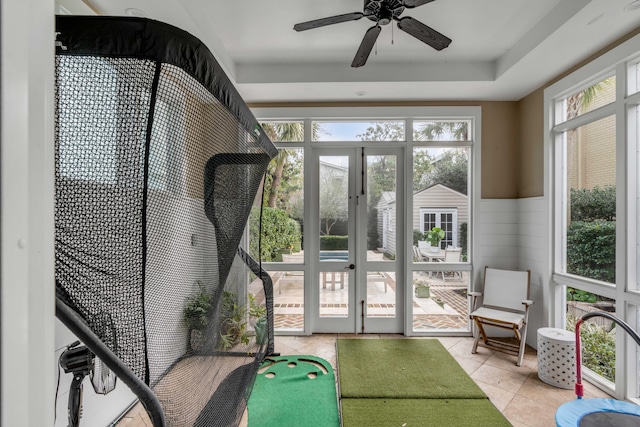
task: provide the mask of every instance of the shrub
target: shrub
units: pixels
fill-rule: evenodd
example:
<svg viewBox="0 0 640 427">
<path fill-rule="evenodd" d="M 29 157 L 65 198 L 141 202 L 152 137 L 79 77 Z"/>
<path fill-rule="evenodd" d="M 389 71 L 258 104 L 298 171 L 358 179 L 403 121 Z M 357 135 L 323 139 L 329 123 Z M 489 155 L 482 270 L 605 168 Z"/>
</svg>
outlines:
<svg viewBox="0 0 640 427">
<path fill-rule="evenodd" d="M 580 332 L 581 338 L 582 360 L 583 365 L 612 382 L 615 382 L 615 327 L 611 332 L 607 333 L 604 328 L 596 324 L 587 321 L 581 324 Z M 575 332 L 575 326 L 576 320 L 575 315 L 567 314 L 567 330 Z"/>
<path fill-rule="evenodd" d="M 296 242 L 301 241 L 301 235 L 299 223 L 289 217 L 286 211 L 267 207 L 263 207 L 261 259 L 266 262 L 274 261 L 280 249 L 292 248 Z M 254 208 L 251 213 L 249 222 L 250 228 L 250 253 L 253 258 L 258 259 L 259 228 L 260 222 L 260 208 Z"/>
<path fill-rule="evenodd" d="M 570 193 L 571 201 L 571 221 L 587 221 L 602 220 L 611 221 L 615 219 L 616 211 L 616 186 L 607 186 L 603 188 L 597 187 L 590 189 L 571 189 Z"/>
<path fill-rule="evenodd" d="M 567 231 L 567 272 L 578 275 L 611 283 L 615 283 L 615 235 L 616 223 L 611 221 L 595 220 L 597 221 L 573 221 Z"/>
<path fill-rule="evenodd" d="M 320 236 L 320 250 L 348 250 L 348 236 L 324 235 L 326 236 Z"/>
<path fill-rule="evenodd" d="M 413 232 L 413 244 L 414 246 L 418 246 L 418 241 L 423 240 L 425 239 L 425 235 L 420 230 L 414 229 Z"/>
</svg>

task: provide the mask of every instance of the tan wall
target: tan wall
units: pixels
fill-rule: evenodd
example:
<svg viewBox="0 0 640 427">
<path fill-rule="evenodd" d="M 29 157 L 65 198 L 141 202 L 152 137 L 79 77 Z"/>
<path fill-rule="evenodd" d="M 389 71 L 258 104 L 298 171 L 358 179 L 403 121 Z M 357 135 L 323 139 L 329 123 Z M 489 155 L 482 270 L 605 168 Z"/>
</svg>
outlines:
<svg viewBox="0 0 640 427">
<path fill-rule="evenodd" d="M 519 128 L 519 136 L 520 148 L 518 156 L 518 160 L 519 168 L 517 197 L 522 198 L 539 196 L 543 196 L 544 170 L 543 146 L 544 134 L 544 128 L 543 89 L 539 89 L 520 101 L 518 104 Z"/>
<path fill-rule="evenodd" d="M 482 132 L 481 137 L 482 149 L 481 153 L 482 161 L 481 171 L 482 175 L 482 185 L 481 194 L 483 198 L 508 199 L 517 197 L 518 150 L 518 103 L 514 101 L 458 101 L 454 102 L 423 102 L 369 103 L 260 103 L 248 104 L 252 108 L 287 107 L 343 107 L 402 106 L 480 106 L 482 110 Z"/>
</svg>

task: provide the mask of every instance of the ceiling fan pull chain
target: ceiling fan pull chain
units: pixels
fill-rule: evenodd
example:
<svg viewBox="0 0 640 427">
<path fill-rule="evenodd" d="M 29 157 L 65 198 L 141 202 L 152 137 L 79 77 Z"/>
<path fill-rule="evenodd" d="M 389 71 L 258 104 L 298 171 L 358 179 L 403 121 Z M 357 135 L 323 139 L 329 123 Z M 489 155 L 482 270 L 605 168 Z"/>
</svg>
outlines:
<svg viewBox="0 0 640 427">
<path fill-rule="evenodd" d="M 394 28 L 392 24 L 391 26 L 391 36 L 392 34 L 391 42 L 392 46 L 394 43 Z"/>
</svg>

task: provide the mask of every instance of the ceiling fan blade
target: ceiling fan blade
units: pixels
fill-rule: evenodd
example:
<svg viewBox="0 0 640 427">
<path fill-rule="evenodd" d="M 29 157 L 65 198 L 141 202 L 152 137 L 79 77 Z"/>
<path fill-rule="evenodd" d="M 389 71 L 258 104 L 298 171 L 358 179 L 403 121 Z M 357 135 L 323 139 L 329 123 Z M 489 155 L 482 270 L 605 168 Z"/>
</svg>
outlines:
<svg viewBox="0 0 640 427">
<path fill-rule="evenodd" d="M 397 24 L 398 28 L 432 47 L 437 50 L 441 50 L 449 46 L 452 40 L 428 26 L 417 20 L 410 17 L 406 17 L 399 19 Z"/>
<path fill-rule="evenodd" d="M 359 67 L 364 66 L 372 50 L 381 31 L 381 27 L 377 25 L 368 29 L 354 58 L 351 66 L 356 68 Z"/>
<path fill-rule="evenodd" d="M 353 12 L 355 13 L 350 13 L 319 19 L 305 22 L 294 25 L 294 30 L 299 31 L 303 31 L 320 27 L 339 23 L 358 20 L 364 16 L 364 14 L 360 12 Z"/>
<path fill-rule="evenodd" d="M 431 2 L 435 0 L 404 0 L 403 3 L 404 7 L 409 8 L 414 8 Z"/>
</svg>

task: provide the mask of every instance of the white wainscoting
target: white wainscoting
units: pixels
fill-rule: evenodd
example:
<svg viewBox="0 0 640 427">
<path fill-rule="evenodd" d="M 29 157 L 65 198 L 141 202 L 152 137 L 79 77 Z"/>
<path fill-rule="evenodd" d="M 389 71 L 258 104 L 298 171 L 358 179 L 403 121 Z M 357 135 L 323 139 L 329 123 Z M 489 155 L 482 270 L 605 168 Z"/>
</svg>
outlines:
<svg viewBox="0 0 640 427">
<path fill-rule="evenodd" d="M 531 287 L 530 296 L 534 301 L 530 313 L 527 343 L 536 348 L 536 330 L 545 325 L 544 316 L 545 294 L 544 289 L 548 289 L 550 249 L 548 241 L 549 229 L 545 199 L 541 197 L 522 199 L 482 199 L 476 212 L 475 225 L 476 229 L 473 254 L 474 254 L 474 278 L 472 286 L 474 290 L 482 290 L 484 266 L 509 269 L 531 270 Z M 500 330 L 494 329 L 491 334 L 497 336 L 506 335 Z"/>
</svg>

